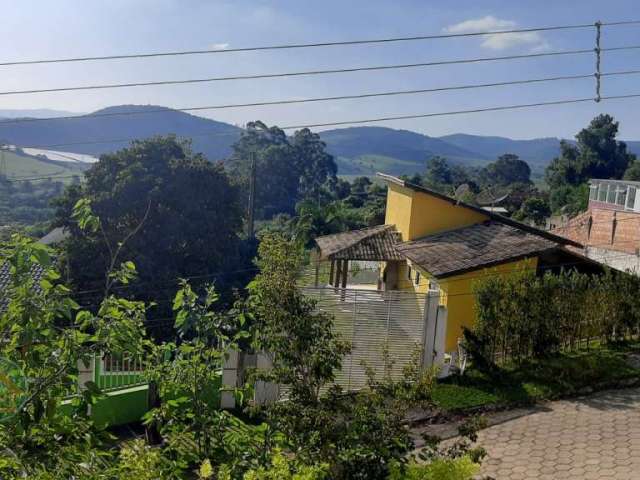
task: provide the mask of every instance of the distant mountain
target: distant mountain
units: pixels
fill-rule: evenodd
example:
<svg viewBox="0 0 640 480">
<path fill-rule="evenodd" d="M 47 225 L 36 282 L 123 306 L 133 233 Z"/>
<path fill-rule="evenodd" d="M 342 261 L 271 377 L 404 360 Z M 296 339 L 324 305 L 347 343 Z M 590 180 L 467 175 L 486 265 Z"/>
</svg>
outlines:
<svg viewBox="0 0 640 480">
<path fill-rule="evenodd" d="M 489 159 L 477 153 L 436 138 L 406 130 L 399 130 L 383 127 L 352 127 L 348 128 L 323 131 L 320 135 L 327 145 L 328 151 L 338 158 L 339 173 L 344 174 L 370 174 L 376 170 L 382 170 L 392 174 L 412 173 L 424 170 L 426 160 L 435 155 L 445 156 L 455 162 L 467 164 L 484 163 Z"/>
<path fill-rule="evenodd" d="M 231 152 L 231 145 L 240 137 L 241 129 L 232 125 L 192 115 L 164 107 L 154 106 L 124 105 L 106 108 L 83 117 L 68 119 L 56 119 L 0 124 L 0 141 L 23 146 L 41 147 L 47 149 L 94 155 L 98 155 L 119 149 L 129 144 L 131 139 L 141 139 L 156 135 L 173 133 L 179 136 L 192 138 L 194 151 L 203 153 L 211 160 L 225 159 Z"/>
<path fill-rule="evenodd" d="M 46 109 L 0 109 L 0 118 L 40 118 L 57 117 L 79 115 L 81 114 L 72 112 L 58 110 Z"/>
<path fill-rule="evenodd" d="M 0 141 L 27 147 L 32 147 L 97 156 L 124 147 L 133 139 L 143 139 L 154 135 L 173 133 L 182 137 L 191 138 L 194 151 L 203 153 L 211 160 L 225 159 L 230 155 L 232 146 L 243 131 L 239 127 L 159 106 L 122 105 L 106 108 L 80 118 L 43 120 L 0 124 Z M 340 175 L 373 175 L 377 170 L 397 175 L 423 172 L 428 158 L 439 155 L 459 164 L 477 166 L 485 165 L 505 153 L 514 153 L 529 163 L 534 174 L 541 174 L 546 166 L 559 152 L 559 138 L 543 138 L 527 140 L 515 140 L 503 137 L 471 135 L 459 133 L 440 137 L 432 137 L 411 131 L 380 127 L 366 127 L 362 126 L 322 131 L 320 135 L 327 145 L 329 152 L 336 156 Z M 629 141 L 629 149 L 640 155 L 640 141 Z M 44 110 L 31 111 L 33 117 Z"/>
<path fill-rule="evenodd" d="M 461 148 L 465 148 L 492 160 L 505 153 L 513 153 L 529 163 L 532 169 L 544 168 L 551 160 L 559 154 L 559 149 L 560 139 L 556 138 L 543 138 L 528 140 L 515 140 L 503 137 L 495 136 L 482 136 L 463 134 L 454 134 L 439 137 L 441 140 Z"/>
</svg>

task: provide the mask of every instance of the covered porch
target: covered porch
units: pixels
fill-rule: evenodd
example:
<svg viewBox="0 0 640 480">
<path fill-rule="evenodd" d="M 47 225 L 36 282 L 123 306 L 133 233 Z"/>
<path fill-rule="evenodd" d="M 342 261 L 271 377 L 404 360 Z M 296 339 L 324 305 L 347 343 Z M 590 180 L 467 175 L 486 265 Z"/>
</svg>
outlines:
<svg viewBox="0 0 640 480">
<path fill-rule="evenodd" d="M 405 262 L 405 257 L 395 247 L 401 242 L 400 235 L 393 225 L 380 225 L 363 229 L 320 237 L 316 238 L 317 250 L 315 266 L 315 287 L 322 286 L 319 273 L 322 265 L 328 269 L 328 281 L 326 286 L 331 286 L 335 289 L 379 290 L 378 291 L 394 290 L 398 289 L 398 272 L 400 263 Z M 354 281 L 359 274 L 359 280 Z"/>
</svg>

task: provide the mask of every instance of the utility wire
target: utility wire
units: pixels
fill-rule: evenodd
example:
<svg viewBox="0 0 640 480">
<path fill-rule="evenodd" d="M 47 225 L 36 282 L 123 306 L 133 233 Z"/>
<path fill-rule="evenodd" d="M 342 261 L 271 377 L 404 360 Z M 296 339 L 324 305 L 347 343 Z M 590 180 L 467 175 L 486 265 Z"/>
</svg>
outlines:
<svg viewBox="0 0 640 480">
<path fill-rule="evenodd" d="M 216 77 L 193 79 L 156 81 L 77 86 L 60 87 L 56 88 L 4 91 L 0 92 L 0 96 L 78 91 L 153 86 L 189 84 L 261 79 L 336 74 L 371 71 L 376 71 L 419 68 L 437 66 L 523 59 L 586 54 L 593 54 L 593 49 L 578 49 L 561 51 L 491 57 L 480 57 L 467 59 L 447 60 L 406 64 L 382 65 L 334 69 L 313 70 L 293 72 L 287 72 Z M 640 49 L 640 45 L 630 45 L 605 49 L 601 51 L 618 51 Z"/>
<path fill-rule="evenodd" d="M 452 111 L 381 117 L 376 117 L 368 119 L 360 119 L 286 126 L 278 127 L 282 130 L 297 130 L 307 128 L 336 126 L 352 124 L 356 124 L 375 123 L 389 121 L 446 116 L 466 114 L 520 109 L 568 104 L 572 104 L 590 102 L 594 101 L 594 97 L 584 97 L 582 98 L 568 99 L 552 101 L 481 108 Z M 124 143 L 138 139 L 135 137 L 110 139 L 91 141 L 33 145 L 21 145 L 20 148 L 39 148 L 44 149 L 80 145 L 91 145 L 117 143 Z M 209 133 L 191 134 L 186 136 L 190 138 L 203 137 L 234 136 L 239 136 L 238 132 L 207 132 Z M 640 98 L 640 93 L 636 94 L 613 95 L 600 97 L 602 101 L 624 99 Z"/>
<path fill-rule="evenodd" d="M 326 47 L 357 45 L 366 45 L 390 43 L 443 39 L 520 33 L 594 28 L 594 23 L 586 24 L 572 24 L 529 28 L 458 33 L 451 33 L 370 39 L 361 39 L 341 41 L 272 45 L 222 49 L 206 49 L 142 53 L 100 56 L 70 57 L 65 58 L 24 60 L 0 62 L 0 66 L 11 66 L 79 62 L 120 60 L 210 54 L 227 54 L 231 53 Z M 640 24 L 640 20 L 625 20 L 601 23 L 601 26 L 616 26 Z"/>
<path fill-rule="evenodd" d="M 303 99 L 288 99 L 269 101 L 260 101 L 248 103 L 228 104 L 174 108 L 167 107 L 134 111 L 95 113 L 83 115 L 76 115 L 57 117 L 22 118 L 0 121 L 0 129 L 3 125 L 50 121 L 85 119 L 92 119 L 106 117 L 138 115 L 161 113 L 167 113 L 173 111 L 185 112 L 253 107 L 308 103 L 330 101 L 336 101 L 368 98 L 431 93 L 460 90 L 529 84 L 569 80 L 590 79 L 595 75 L 590 73 L 582 74 L 546 77 L 508 81 L 440 87 L 422 89 L 402 90 L 322 97 L 318 97 Z M 640 74 L 640 70 L 628 70 L 624 71 L 615 71 L 601 74 L 601 77 L 608 76 L 619 76 Z"/>
</svg>

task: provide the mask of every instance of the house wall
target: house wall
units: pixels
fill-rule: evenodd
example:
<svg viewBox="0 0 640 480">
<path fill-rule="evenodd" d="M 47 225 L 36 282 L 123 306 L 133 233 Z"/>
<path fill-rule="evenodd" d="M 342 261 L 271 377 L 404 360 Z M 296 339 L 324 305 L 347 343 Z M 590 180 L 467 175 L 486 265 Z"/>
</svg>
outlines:
<svg viewBox="0 0 640 480">
<path fill-rule="evenodd" d="M 413 240 L 424 236 L 475 224 L 489 219 L 489 217 L 467 208 L 461 208 L 445 200 L 395 184 L 389 182 L 388 189 L 385 224 L 393 224 L 401 234 L 403 241 Z"/>
<path fill-rule="evenodd" d="M 445 341 L 445 352 L 456 351 L 458 341 L 463 335 L 462 327 L 470 328 L 475 324 L 476 318 L 475 296 L 473 294 L 474 282 L 486 275 L 502 274 L 507 275 L 525 269 L 537 268 L 538 257 L 533 257 L 526 259 L 502 264 L 491 268 L 487 268 L 466 273 L 441 280 L 440 285 L 442 293 L 442 301 L 447 308 L 448 316 L 447 333 Z"/>
</svg>

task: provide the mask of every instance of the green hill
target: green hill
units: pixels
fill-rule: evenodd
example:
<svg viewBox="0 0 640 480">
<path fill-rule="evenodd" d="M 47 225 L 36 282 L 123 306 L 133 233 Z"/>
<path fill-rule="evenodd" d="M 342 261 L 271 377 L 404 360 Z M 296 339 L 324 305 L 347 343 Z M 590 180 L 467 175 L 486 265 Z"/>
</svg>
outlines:
<svg viewBox="0 0 640 480">
<path fill-rule="evenodd" d="M 61 162 L 49 160 L 45 158 L 31 156 L 24 154 L 19 151 L 12 151 L 0 150 L 0 162 L 3 158 L 6 165 L 6 175 L 9 180 L 14 179 L 50 177 L 55 181 L 59 177 L 68 177 L 74 175 L 79 175 L 91 165 L 78 162 Z M 69 183 L 71 178 L 59 178 L 64 183 Z"/>
<path fill-rule="evenodd" d="M 172 134 L 193 139 L 193 147 L 196 152 L 202 152 L 211 160 L 225 159 L 231 152 L 231 146 L 240 135 L 241 129 L 232 125 L 192 115 L 164 107 L 147 105 L 122 105 L 107 108 L 94 112 L 90 115 L 73 118 L 57 118 L 27 122 L 5 123 L 0 122 L 0 139 L 5 142 L 21 146 L 29 146 L 53 149 L 98 156 L 98 155 L 120 149 L 128 145 L 131 139 L 141 139 L 163 134 Z"/>
</svg>

